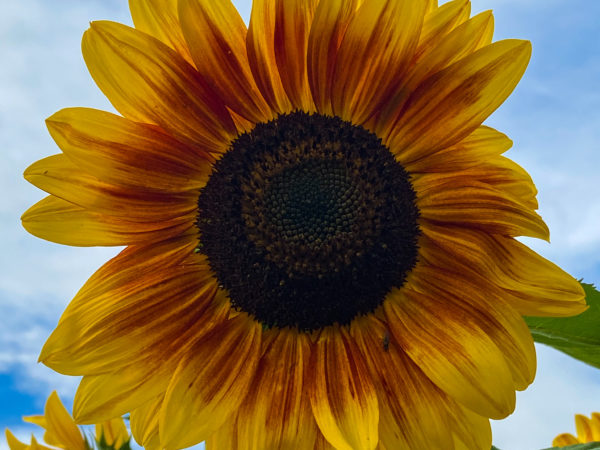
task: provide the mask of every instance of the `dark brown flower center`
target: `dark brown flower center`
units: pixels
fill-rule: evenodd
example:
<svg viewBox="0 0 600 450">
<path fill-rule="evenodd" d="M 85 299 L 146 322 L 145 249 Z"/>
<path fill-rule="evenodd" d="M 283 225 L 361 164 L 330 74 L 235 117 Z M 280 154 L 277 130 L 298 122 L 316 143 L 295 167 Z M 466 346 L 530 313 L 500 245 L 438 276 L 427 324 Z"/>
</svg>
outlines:
<svg viewBox="0 0 600 450">
<path fill-rule="evenodd" d="M 409 175 L 373 133 L 335 117 L 295 112 L 261 124 L 233 141 L 229 150 L 215 165 L 211 176 L 198 201 L 199 249 L 205 254 L 220 284 L 227 289 L 233 306 L 252 315 L 265 326 L 289 327 L 310 331 L 335 323 L 346 324 L 358 315 L 372 312 L 380 305 L 391 288 L 401 286 L 417 260 L 418 211 Z"/>
</svg>

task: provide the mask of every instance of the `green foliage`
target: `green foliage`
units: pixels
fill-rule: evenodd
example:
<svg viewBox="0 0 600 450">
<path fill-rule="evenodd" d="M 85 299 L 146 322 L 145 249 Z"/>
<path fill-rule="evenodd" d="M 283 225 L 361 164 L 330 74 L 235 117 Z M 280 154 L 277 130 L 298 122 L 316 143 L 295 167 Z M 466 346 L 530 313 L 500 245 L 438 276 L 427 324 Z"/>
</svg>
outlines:
<svg viewBox="0 0 600 450">
<path fill-rule="evenodd" d="M 553 449 L 560 450 L 596 450 L 600 449 L 600 442 L 592 442 L 594 443 L 580 444 L 563 447 L 554 447 L 546 449 L 544 450 L 555 450 Z"/>
<path fill-rule="evenodd" d="M 570 446 L 562 447 L 555 447 L 544 449 L 547 450 L 600 450 L 600 442 L 593 442 L 595 443 L 579 444 Z M 492 446 L 491 450 L 501 450 L 496 447 Z"/>
<path fill-rule="evenodd" d="M 548 345 L 592 366 L 600 368 L 600 293 L 592 284 L 581 283 L 586 293 L 586 298 L 589 308 L 583 313 L 573 317 L 562 318 L 530 317 L 525 318 L 533 337 L 536 342 Z M 586 449 L 595 447 L 580 447 Z"/>
</svg>

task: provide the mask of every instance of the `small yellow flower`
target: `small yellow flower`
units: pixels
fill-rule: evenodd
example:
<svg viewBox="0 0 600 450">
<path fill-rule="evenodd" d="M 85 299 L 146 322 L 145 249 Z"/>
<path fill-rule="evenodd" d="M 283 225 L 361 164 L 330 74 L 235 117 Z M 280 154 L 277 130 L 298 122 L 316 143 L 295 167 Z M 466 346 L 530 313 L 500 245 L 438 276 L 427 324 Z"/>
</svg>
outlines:
<svg viewBox="0 0 600 450">
<path fill-rule="evenodd" d="M 6 429 L 5 432 L 8 445 L 10 450 L 53 450 L 48 447 L 39 444 L 33 435 L 32 435 L 31 439 L 31 443 L 28 445 L 18 440 L 10 431 L 11 430 Z"/>
<path fill-rule="evenodd" d="M 46 400 L 44 415 L 28 416 L 23 418 L 24 421 L 40 426 L 45 430 L 43 438 L 45 443 L 53 447 L 69 450 L 89 450 L 90 446 L 72 417 L 66 409 L 55 391 Z M 103 441 L 106 447 L 118 449 L 129 440 L 129 435 L 123 419 L 119 417 L 96 425 L 96 441 Z M 51 449 L 38 443 L 33 435 L 29 445 L 22 443 L 7 429 L 5 433 L 10 450 Z"/>
<path fill-rule="evenodd" d="M 79 428 L 60 400 L 55 390 L 49 397 L 46 403 L 45 408 L 44 415 L 23 417 L 25 421 L 35 424 L 45 429 L 44 440 L 47 444 L 57 447 L 70 450 L 87 450 L 85 439 Z"/>
<path fill-rule="evenodd" d="M 96 440 L 99 441 L 103 439 L 105 444 L 116 449 L 120 449 L 123 444 L 129 440 L 129 434 L 122 418 L 119 417 L 100 424 L 96 424 Z"/>
<path fill-rule="evenodd" d="M 556 447 L 561 447 L 583 443 L 596 442 L 600 442 L 600 413 L 596 412 L 592 412 L 591 419 L 583 415 L 577 414 L 575 418 L 577 437 L 576 437 L 569 433 L 564 433 L 557 436 L 553 441 L 552 445 Z"/>
</svg>

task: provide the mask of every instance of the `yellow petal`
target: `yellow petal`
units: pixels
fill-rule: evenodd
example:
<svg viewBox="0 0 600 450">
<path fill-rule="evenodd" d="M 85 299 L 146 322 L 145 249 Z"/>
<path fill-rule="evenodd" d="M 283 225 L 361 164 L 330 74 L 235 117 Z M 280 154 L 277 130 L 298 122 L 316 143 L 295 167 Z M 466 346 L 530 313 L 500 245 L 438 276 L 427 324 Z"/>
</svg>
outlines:
<svg viewBox="0 0 600 450">
<path fill-rule="evenodd" d="M 492 447 L 492 432 L 489 419 L 473 412 L 467 408 L 461 407 L 459 405 L 452 416 L 451 425 L 454 435 L 454 440 L 455 450 L 487 449 Z"/>
<path fill-rule="evenodd" d="M 432 10 L 426 15 L 420 35 L 418 48 L 416 54 L 420 55 L 443 42 L 444 38 L 448 34 L 457 26 L 464 22 L 469 17 L 471 9 L 471 5 L 469 0 L 454 0 L 446 3 L 440 7 Z"/>
<path fill-rule="evenodd" d="M 106 444 L 115 448 L 118 449 L 126 442 L 130 439 L 130 437 L 124 422 L 124 420 L 120 417 L 102 423 L 100 424 L 96 424 L 96 439 L 99 440 L 103 436 L 105 440 Z"/>
<path fill-rule="evenodd" d="M 239 450 L 239 446 L 240 444 L 237 435 L 237 430 L 236 425 L 237 421 L 237 417 L 233 417 L 228 420 L 222 426 L 205 441 L 205 450 L 220 450 L 224 449 Z"/>
<path fill-rule="evenodd" d="M 27 168 L 24 173 L 25 179 L 39 188 L 68 202 L 97 213 L 120 218 L 124 220 L 135 222 L 160 222 L 195 214 L 197 207 L 198 190 L 179 193 L 167 193 L 145 189 L 135 189 L 131 187 L 123 187 L 103 182 L 83 171 L 72 163 L 63 153 L 45 158 L 36 162 Z"/>
<path fill-rule="evenodd" d="M 171 355 L 160 352 L 155 352 L 154 358 L 139 360 L 134 364 L 120 369 L 114 372 L 97 375 L 86 375 L 82 379 L 76 393 L 73 408 L 74 416 L 78 423 L 85 424 L 94 424 L 108 420 L 113 417 L 122 415 L 139 407 L 166 390 L 170 378 L 177 365 L 178 358 L 168 359 Z"/>
<path fill-rule="evenodd" d="M 47 432 L 45 435 L 45 439 L 48 444 L 65 448 L 76 450 L 86 450 L 85 441 L 79 429 L 71 416 L 63 405 L 55 391 L 53 391 L 46 402 L 44 415 L 47 423 Z"/>
<path fill-rule="evenodd" d="M 193 227 L 194 217 L 181 217 L 171 221 L 155 223 L 137 223 L 91 212 L 54 196 L 50 195 L 29 208 L 21 218 L 23 226 L 28 232 L 40 238 L 65 245 L 78 246 L 117 246 L 137 244 L 144 244 L 164 240 L 184 234 Z"/>
<path fill-rule="evenodd" d="M 324 329 L 319 337 L 311 356 L 311 364 L 310 383 L 308 391 L 314 416 L 321 432 L 330 444 L 339 450 L 371 450 L 376 448 L 378 441 L 378 432 L 379 410 L 375 389 L 368 373 L 360 351 L 345 329 L 337 326 L 333 326 Z"/>
<path fill-rule="evenodd" d="M 209 267 L 185 263 L 184 259 L 189 251 L 189 241 L 164 243 L 140 249 L 129 248 L 104 266 L 86 283 L 66 309 L 58 325 L 46 342 L 39 358 L 48 366 L 61 373 L 73 375 L 92 375 L 116 370 L 151 356 L 153 352 L 168 353 L 167 349 L 172 346 L 201 321 L 205 321 L 205 328 L 209 328 L 215 318 L 211 317 L 213 309 L 209 308 L 216 294 L 217 287 Z"/>
<path fill-rule="evenodd" d="M 429 77 L 412 93 L 404 107 L 398 114 L 398 122 L 389 128 L 390 136 L 382 136 L 385 142 L 394 153 L 402 153 L 408 159 L 426 150 L 432 153 L 438 150 L 456 143 L 474 131 L 508 96 L 514 89 L 524 72 L 531 54 L 531 45 L 528 41 L 504 40 L 487 46 L 456 62 L 447 68 Z"/>
<path fill-rule="evenodd" d="M 275 18 L 276 24 L 274 32 L 274 54 L 282 85 L 293 107 L 304 111 L 311 112 L 315 110 L 308 81 L 307 66 L 307 50 L 309 35 L 316 7 L 320 0 L 276 0 Z"/>
<path fill-rule="evenodd" d="M 568 433 L 564 433 L 554 438 L 552 445 L 556 447 L 560 447 L 579 444 L 580 442 L 572 435 Z"/>
<path fill-rule="evenodd" d="M 225 103 L 238 114 L 252 122 L 263 122 L 272 118 L 272 112 L 259 91 L 251 72 L 246 51 L 246 26 L 230 0 L 180 0 L 178 6 L 183 32 L 199 72 L 219 94 Z"/>
<path fill-rule="evenodd" d="M 442 70 L 457 61 L 471 54 L 477 50 L 491 43 L 491 30 L 493 30 L 493 18 L 490 11 L 479 14 L 454 29 L 447 36 L 439 37 L 435 36 L 430 48 L 424 44 L 418 49 L 411 68 L 406 75 L 405 79 L 398 89 L 389 98 L 378 120 L 377 129 L 381 135 L 386 136 L 393 132 L 389 126 L 398 126 L 399 115 L 404 113 L 404 106 L 412 92 L 428 77 Z M 399 147 L 399 157 L 405 158 L 418 156 L 413 154 L 404 155 Z M 424 147 L 423 152 L 431 151 Z"/>
<path fill-rule="evenodd" d="M 312 415 L 306 391 L 306 371 L 310 350 L 308 336 L 293 330 L 284 329 L 279 331 L 264 353 L 259 363 L 255 378 L 246 397 L 239 410 L 237 424 L 238 450 L 257 450 L 285 448 L 292 446 L 299 449 L 313 450 L 317 432 L 317 427 Z"/>
<path fill-rule="evenodd" d="M 426 4 L 427 4 L 426 8 L 426 12 L 430 12 L 435 9 L 438 8 L 438 0 L 426 0 Z"/>
<path fill-rule="evenodd" d="M 165 395 L 160 395 L 152 400 L 131 411 L 130 418 L 130 423 L 132 434 L 137 443 L 145 449 L 156 448 L 160 447 L 158 431 L 158 422 L 160 410 Z"/>
<path fill-rule="evenodd" d="M 351 331 L 352 335 L 365 359 L 368 370 L 377 390 L 380 409 L 379 429 L 381 442 L 385 448 L 394 449 L 406 448 L 407 449 L 444 448 L 452 438 L 447 409 L 450 403 L 455 406 L 454 402 L 448 399 L 447 395 L 429 380 L 400 348 L 384 323 L 372 315 L 353 321 Z"/>
<path fill-rule="evenodd" d="M 496 419 L 504 418 L 515 409 L 515 392 L 511 373 L 500 350 L 482 329 L 478 326 L 477 321 L 466 314 L 447 305 L 444 300 L 424 293 L 414 291 L 405 284 L 401 290 L 393 291 L 384 303 L 385 312 L 391 332 L 398 343 L 417 365 L 434 383 L 451 397 L 481 415 Z"/>
<path fill-rule="evenodd" d="M 166 393 L 160 417 L 160 433 L 161 445 L 168 450 L 190 446 L 207 439 L 238 409 L 249 389 L 259 360 L 261 347 L 261 333 L 260 324 L 244 314 L 240 314 L 221 326 L 214 329 L 192 348 L 182 360 L 173 376 Z"/>
<path fill-rule="evenodd" d="M 114 106 L 122 115 L 135 121 L 157 124 L 177 138 L 214 152 L 224 152 L 236 132 L 235 126 L 221 99 L 186 61 L 179 54 L 150 36 L 129 27 L 113 22 L 92 22 L 91 28 L 84 34 L 82 45 L 83 56 L 90 72 L 97 84 Z"/>
<path fill-rule="evenodd" d="M 529 236 L 549 240 L 549 232 L 548 228 L 540 216 L 528 206 L 524 205 L 520 201 L 498 187 L 480 181 L 477 176 L 460 176 L 451 173 L 447 176 L 439 176 L 439 174 L 425 174 L 413 178 L 413 186 L 417 194 L 417 203 L 423 222 L 450 226 L 458 226 L 478 229 L 488 233 L 493 233 L 511 236 Z"/>
<path fill-rule="evenodd" d="M 593 412 L 591 416 L 590 426 L 592 431 L 593 441 L 600 441 L 600 413 L 596 412 Z"/>
<path fill-rule="evenodd" d="M 456 144 L 432 154 L 428 154 L 418 159 L 412 161 L 402 160 L 401 162 L 410 173 L 432 173 L 454 172 L 477 166 L 488 160 L 499 156 L 511 148 L 513 143 L 505 134 L 501 133 L 494 129 L 486 126 L 480 126 L 471 134 Z"/>
<path fill-rule="evenodd" d="M 217 325 L 224 321 L 230 309 L 229 304 L 223 304 L 223 299 L 219 298 L 209 307 L 205 316 L 199 317 L 184 332 L 165 343 L 144 349 L 139 357 L 129 365 L 112 372 L 84 376 L 75 396 L 74 409 L 74 416 L 79 423 L 96 423 L 122 415 L 139 407 L 166 392 L 169 383 L 179 363 L 183 357 L 190 354 L 199 341 Z"/>
<path fill-rule="evenodd" d="M 158 190 L 169 192 L 180 192 L 203 187 L 211 172 L 214 159 L 207 153 L 176 140 L 157 127 L 135 122 L 107 112 L 86 108 L 67 108 L 56 113 L 46 120 L 50 133 L 60 148 L 75 165 L 98 179 L 115 185 Z"/>
<path fill-rule="evenodd" d="M 472 183 L 484 183 L 531 210 L 537 209 L 538 205 L 536 198 L 537 189 L 528 173 L 520 166 L 504 156 L 492 155 L 487 158 L 483 157 L 477 164 L 472 161 L 466 161 L 468 155 L 463 155 L 465 159 L 463 168 L 458 166 L 459 162 L 455 161 L 454 171 L 448 167 L 443 167 L 441 173 L 436 171 L 435 166 L 425 168 L 425 173 L 436 174 L 423 177 L 419 176 L 415 177 L 419 185 L 426 187 L 427 182 L 435 178 L 435 183 L 442 185 L 455 185 L 466 184 L 468 179 Z M 477 157 L 472 154 L 473 159 Z"/>
<path fill-rule="evenodd" d="M 452 309 L 476 322 L 481 329 L 490 337 L 502 353 L 513 378 L 514 387 L 522 391 L 532 383 L 536 372 L 536 357 L 534 344 L 529 329 L 521 316 L 503 299 L 500 291 L 489 286 L 489 282 L 486 278 L 451 270 L 453 266 L 444 264 L 443 257 L 452 262 L 452 256 L 441 255 L 439 250 L 431 251 L 433 245 L 423 238 L 420 266 L 415 270 L 419 272 L 412 281 L 415 289 L 420 290 L 444 301 L 448 308 Z"/>
<path fill-rule="evenodd" d="M 308 78 L 313 98 L 317 109 L 321 114 L 333 115 L 331 91 L 334 78 L 335 65 L 340 44 L 351 19 L 362 2 L 361 0 L 331 0 L 319 2 L 315 12 L 307 46 L 307 64 Z"/>
<path fill-rule="evenodd" d="M 5 429 L 6 440 L 10 450 L 26 450 L 28 449 L 28 445 L 24 443 L 23 443 L 17 439 L 16 438 L 9 429 Z M 32 434 L 32 439 L 34 439 L 33 436 Z"/>
<path fill-rule="evenodd" d="M 585 294 L 579 282 L 557 266 L 515 239 L 502 236 L 492 236 L 484 233 L 459 227 L 434 227 L 429 225 L 422 228 L 424 234 L 448 255 L 447 261 L 462 272 L 478 274 L 497 285 L 504 290 L 506 301 L 522 315 L 543 316 L 573 316 L 586 310 Z M 439 254 L 437 258 L 442 258 L 444 254 Z"/>
<path fill-rule="evenodd" d="M 277 113 L 285 113 L 292 110 L 292 105 L 286 93 L 278 70 L 275 52 L 275 34 L 277 17 L 276 8 L 276 2 L 271 0 L 253 0 L 252 8 L 246 43 L 249 64 L 255 80 L 263 96 L 273 111 Z"/>
<path fill-rule="evenodd" d="M 178 52 L 184 58 L 192 64 L 192 59 L 185 40 L 179 23 L 177 9 L 178 0 L 129 0 L 129 7 L 135 27 L 139 30 L 151 35 Z"/>
<path fill-rule="evenodd" d="M 421 1 L 378 1 L 364 3 L 352 18 L 345 33 L 338 52 L 333 75 L 332 100 L 334 113 L 344 119 L 356 124 L 361 124 L 374 114 L 389 97 L 404 74 L 416 48 L 425 13 L 425 3 Z"/>
<path fill-rule="evenodd" d="M 589 419 L 585 416 L 580 414 L 575 414 L 575 421 L 577 436 L 578 441 L 583 443 L 592 442 L 593 437 L 592 432 L 591 424 Z"/>
<path fill-rule="evenodd" d="M 42 415 L 38 415 L 34 416 L 25 416 L 23 417 L 23 421 L 35 424 L 45 429 L 47 429 L 47 423 L 46 418 Z"/>
</svg>

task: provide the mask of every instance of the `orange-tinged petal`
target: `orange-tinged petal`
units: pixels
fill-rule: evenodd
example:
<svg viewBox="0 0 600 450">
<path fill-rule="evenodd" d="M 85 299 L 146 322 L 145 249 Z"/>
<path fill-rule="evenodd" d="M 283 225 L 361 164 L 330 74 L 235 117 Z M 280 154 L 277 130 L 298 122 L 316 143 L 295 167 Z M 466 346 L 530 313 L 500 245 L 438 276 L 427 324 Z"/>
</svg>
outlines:
<svg viewBox="0 0 600 450">
<path fill-rule="evenodd" d="M 554 438 L 552 445 L 555 447 L 560 447 L 579 444 L 580 442 L 572 435 L 568 433 L 564 433 Z"/>
<path fill-rule="evenodd" d="M 329 1 L 320 1 L 317 6 L 309 36 L 307 47 L 307 64 L 308 78 L 314 102 L 318 111 L 323 114 L 333 115 L 331 99 L 333 98 L 331 93 L 337 56 L 341 42 L 351 19 L 362 2 L 361 0 L 331 0 Z"/>
<path fill-rule="evenodd" d="M 504 156 L 498 155 L 483 159 L 477 164 L 466 162 L 465 167 L 458 167 L 458 161 L 455 162 L 455 170 L 443 169 L 441 173 L 437 172 L 435 166 L 426 169 L 428 175 L 417 175 L 418 172 L 413 172 L 415 176 L 415 184 L 427 191 L 429 186 L 457 186 L 484 185 L 504 194 L 506 198 L 523 206 L 528 210 L 534 210 L 538 208 L 537 196 L 537 189 L 528 173 L 520 166 Z"/>
<path fill-rule="evenodd" d="M 252 122 L 260 122 L 268 120 L 272 117 L 272 113 L 259 90 L 251 72 L 246 51 L 246 26 L 236 9 L 230 0 L 180 0 L 178 6 L 182 29 L 198 71 L 219 94 L 227 106 L 231 108 L 238 114 Z"/>
<path fill-rule="evenodd" d="M 506 135 L 492 128 L 485 126 L 480 126 L 471 134 L 456 144 L 447 148 L 412 161 L 402 160 L 401 162 L 410 173 L 451 172 L 477 166 L 483 162 L 493 157 L 498 156 L 510 149 L 513 143 Z"/>
<path fill-rule="evenodd" d="M 332 326 L 322 330 L 311 356 L 311 364 L 310 382 L 308 392 L 314 416 L 322 434 L 333 447 L 343 450 L 358 450 L 375 449 L 378 442 L 378 432 L 379 410 L 376 393 L 370 376 L 367 371 L 362 354 L 346 330 L 337 326 Z"/>
<path fill-rule="evenodd" d="M 160 433 L 161 445 L 168 450 L 190 446 L 207 439 L 237 411 L 248 391 L 260 357 L 261 343 L 261 325 L 244 314 L 239 314 L 223 325 L 214 329 L 187 352 L 177 368 L 167 389 L 160 417 Z"/>
<path fill-rule="evenodd" d="M 205 441 L 205 450 L 220 450 L 224 449 L 239 450 L 239 445 L 240 445 L 237 434 L 236 421 L 237 417 L 233 417 L 225 422 L 222 426 Z"/>
<path fill-rule="evenodd" d="M 455 62 L 471 54 L 491 42 L 491 30 L 493 30 L 493 18 L 490 11 L 479 14 L 462 24 L 441 39 L 434 39 L 435 45 L 431 47 L 423 46 L 418 50 L 422 52 L 415 57 L 412 67 L 408 72 L 400 88 L 395 91 L 389 98 L 378 120 L 377 129 L 381 135 L 386 136 L 391 133 L 390 126 L 400 126 L 397 120 L 399 112 L 404 111 L 405 103 L 413 91 L 428 77 L 440 71 Z M 400 152 L 400 157 L 415 157 L 415 154 L 405 155 Z"/>
<path fill-rule="evenodd" d="M 75 165 L 63 153 L 39 160 L 27 168 L 24 173 L 25 179 L 37 187 L 68 202 L 94 212 L 133 222 L 147 222 L 151 223 L 167 221 L 195 214 L 198 195 L 197 190 L 178 193 L 166 192 L 113 185 L 102 181 L 83 171 Z"/>
<path fill-rule="evenodd" d="M 224 294 L 221 290 L 204 315 L 199 317 L 188 325 L 188 329 L 164 343 L 143 349 L 140 356 L 128 366 L 121 366 L 118 370 L 108 373 L 84 376 L 75 396 L 74 409 L 74 416 L 79 423 L 97 423 L 124 414 L 141 406 L 165 392 L 174 373 L 183 357 L 194 351 L 194 346 L 218 325 L 222 324 L 230 311 L 229 305 L 224 303 Z"/>
<path fill-rule="evenodd" d="M 124 422 L 124 420 L 120 417 L 102 423 L 100 424 L 96 424 L 95 430 L 96 434 L 96 439 L 98 440 L 103 436 L 105 441 L 108 445 L 118 449 L 126 442 L 128 441 L 130 437 Z"/>
<path fill-rule="evenodd" d="M 465 276 L 460 272 L 451 270 L 451 265 L 440 264 L 440 251 L 430 251 L 432 245 L 423 238 L 422 243 L 421 263 L 413 280 L 413 284 L 416 289 L 443 300 L 448 307 L 474 319 L 482 330 L 490 336 L 503 355 L 512 375 L 515 388 L 522 391 L 532 383 L 536 372 L 536 357 L 534 343 L 526 323 L 518 313 L 503 299 L 499 290 L 489 288 L 487 280 L 478 277 L 475 282 L 471 276 Z"/>
<path fill-rule="evenodd" d="M 524 72 L 531 54 L 531 45 L 528 41 L 510 40 L 503 40 L 487 46 L 456 62 L 450 66 L 426 79 L 411 95 L 402 109 L 398 111 L 396 123 L 388 127 L 389 136 L 382 136 L 385 142 L 394 153 L 403 154 L 402 158 L 410 159 L 426 151 L 431 153 L 456 143 L 474 131 L 508 96 L 514 89 Z"/>
<path fill-rule="evenodd" d="M 408 449 L 443 448 L 452 440 L 447 410 L 448 398 L 430 379 L 425 376 L 396 343 L 383 322 L 371 315 L 364 318 L 355 320 L 352 324 L 351 333 L 364 357 L 368 370 L 377 390 L 380 409 L 380 417 L 379 421 L 380 439 L 384 447 L 389 449 L 404 448 Z"/>
<path fill-rule="evenodd" d="M 377 0 L 364 3 L 352 18 L 345 33 L 338 52 L 333 75 L 332 98 L 333 110 L 336 115 L 355 124 L 362 124 L 380 108 L 396 87 L 406 70 L 416 48 L 424 16 L 425 3 L 421 1 L 408 1 Z"/>
<path fill-rule="evenodd" d="M 458 25 L 462 23 L 469 18 L 471 7 L 470 0 L 452 0 L 437 8 L 429 12 L 425 17 L 419 39 L 418 48 L 416 52 L 417 57 L 432 48 L 441 43 L 447 34 Z"/>
<path fill-rule="evenodd" d="M 54 390 L 47 400 L 45 407 L 44 415 L 46 419 L 47 427 L 44 439 L 48 444 L 71 450 L 86 450 L 85 440 L 81 432 L 71 416 L 63 405 L 55 391 Z"/>
<path fill-rule="evenodd" d="M 193 62 L 179 23 L 177 9 L 178 0 L 129 0 L 129 7 L 135 27 L 139 30 L 151 35 L 178 52 L 184 58 L 191 63 Z"/>
<path fill-rule="evenodd" d="M 317 427 L 312 415 L 308 398 L 306 394 L 306 370 L 310 353 L 310 344 L 307 334 L 298 334 L 295 330 L 283 329 L 275 331 L 277 335 L 265 351 L 260 361 L 249 391 L 239 410 L 237 423 L 238 449 L 251 450 L 276 449 L 292 447 L 313 450 L 317 433 Z"/>
<path fill-rule="evenodd" d="M 427 174 L 413 177 L 413 186 L 418 195 L 417 202 L 423 223 L 432 223 L 446 226 L 455 225 L 477 229 L 490 233 L 502 234 L 509 236 L 529 236 L 549 240 L 549 231 L 547 226 L 539 215 L 528 206 L 524 205 L 518 198 L 514 198 L 499 188 L 482 182 L 475 177 L 458 176 L 451 174 L 447 177 L 436 174 Z"/>
<path fill-rule="evenodd" d="M 21 218 L 23 226 L 28 232 L 40 238 L 65 245 L 78 246 L 119 246 L 154 242 L 168 239 L 183 234 L 193 226 L 194 216 L 181 217 L 171 221 L 156 223 L 137 223 L 91 212 L 80 207 L 51 195 L 40 201 L 28 209 Z"/>
<path fill-rule="evenodd" d="M 293 107 L 304 111 L 311 112 L 315 110 L 314 104 L 309 86 L 307 70 L 307 49 L 310 31 L 316 6 L 320 0 L 275 0 L 276 6 L 275 14 L 274 49 L 275 58 L 282 85 Z"/>
<path fill-rule="evenodd" d="M 250 67 L 257 85 L 265 99 L 274 112 L 282 114 L 292 110 L 292 105 L 283 85 L 278 69 L 275 50 L 276 16 L 277 18 L 276 2 L 272 0 L 253 0 L 252 9 L 246 44 L 248 58 Z"/>
<path fill-rule="evenodd" d="M 73 163 L 84 171 L 105 182 L 122 186 L 160 190 L 168 192 L 179 192 L 203 187 L 211 172 L 214 159 L 207 153 L 196 147 L 190 147 L 170 136 L 156 126 L 134 122 L 120 116 L 103 111 L 86 108 L 67 108 L 56 113 L 46 120 L 50 133 L 60 148 Z"/>
<path fill-rule="evenodd" d="M 136 121 L 157 124 L 177 138 L 208 151 L 224 152 L 236 132 L 235 126 L 222 101 L 203 78 L 177 53 L 151 36 L 121 24 L 105 21 L 92 23 L 91 27 L 84 35 L 82 43 L 83 56 L 90 72 L 97 84 L 118 111 L 126 117 Z"/>
<path fill-rule="evenodd" d="M 504 418 L 515 409 L 515 392 L 511 373 L 501 352 L 486 333 L 480 328 L 475 318 L 447 305 L 443 299 L 409 289 L 406 285 L 400 290 L 393 291 L 384 303 L 385 312 L 391 332 L 398 343 L 425 374 L 439 387 L 454 399 L 481 415 L 496 419 Z"/>
<path fill-rule="evenodd" d="M 482 276 L 504 290 L 506 301 L 522 315 L 543 316 L 573 316 L 586 310 L 585 294 L 579 282 L 560 268 L 515 239 L 503 236 L 493 236 L 474 230 L 469 230 L 462 227 L 441 227 L 428 225 L 422 228 L 423 232 L 435 245 L 445 251 L 436 255 L 441 265 L 447 263 L 472 277 Z"/>
<path fill-rule="evenodd" d="M 158 422 L 160 411 L 164 397 L 165 396 L 161 394 L 154 399 L 147 402 L 141 406 L 131 411 L 130 418 L 130 423 L 132 434 L 137 443 L 147 450 L 160 448 L 160 443 L 158 433 Z"/>
<path fill-rule="evenodd" d="M 177 366 L 176 358 L 169 359 L 170 355 L 157 351 L 152 358 L 137 361 L 136 363 L 113 372 L 96 375 L 87 375 L 83 377 L 76 392 L 73 410 L 75 419 L 82 424 L 95 424 L 126 413 L 139 407 L 166 390 L 170 377 Z"/>
<path fill-rule="evenodd" d="M 71 375 L 96 374 L 112 371 L 148 357 L 153 352 L 163 352 L 202 319 L 206 321 L 205 327 L 209 327 L 212 310 L 207 309 L 215 297 L 217 286 L 208 267 L 186 264 L 182 257 L 190 250 L 188 243 L 175 241 L 139 249 L 128 248 L 98 271 L 83 287 L 66 309 L 58 325 L 46 342 L 39 359 L 58 372 Z"/>
</svg>

